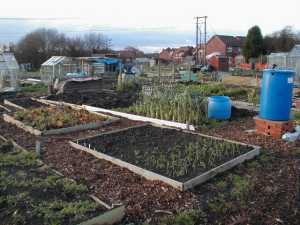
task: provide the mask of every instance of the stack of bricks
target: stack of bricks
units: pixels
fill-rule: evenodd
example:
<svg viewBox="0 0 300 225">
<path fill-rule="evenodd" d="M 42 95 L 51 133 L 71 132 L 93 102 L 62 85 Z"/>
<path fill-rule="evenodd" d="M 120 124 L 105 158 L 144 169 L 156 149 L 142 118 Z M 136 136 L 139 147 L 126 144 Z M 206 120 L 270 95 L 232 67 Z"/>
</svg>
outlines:
<svg viewBox="0 0 300 225">
<path fill-rule="evenodd" d="M 287 132 L 292 132 L 294 128 L 293 127 L 293 121 L 275 121 L 265 120 L 258 117 L 254 117 L 256 127 L 256 131 L 257 133 L 265 135 L 270 136 L 277 139 L 281 139 L 282 135 L 286 133 Z"/>
</svg>

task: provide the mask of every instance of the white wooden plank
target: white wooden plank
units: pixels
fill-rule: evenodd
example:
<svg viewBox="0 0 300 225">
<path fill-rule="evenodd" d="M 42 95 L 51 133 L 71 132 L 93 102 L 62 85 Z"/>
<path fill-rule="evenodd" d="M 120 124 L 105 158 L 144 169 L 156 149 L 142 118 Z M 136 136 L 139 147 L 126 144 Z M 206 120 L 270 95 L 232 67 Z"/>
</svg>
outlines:
<svg viewBox="0 0 300 225">
<path fill-rule="evenodd" d="M 89 111 L 97 112 L 108 113 L 117 116 L 123 117 L 128 119 L 137 121 L 150 122 L 154 124 L 162 125 L 166 126 L 179 128 L 182 129 L 195 131 L 195 127 L 192 125 L 186 124 L 170 121 L 163 120 L 152 118 L 136 115 L 110 110 L 105 109 L 101 108 L 84 105 L 83 106 L 84 108 Z"/>
<path fill-rule="evenodd" d="M 5 99 L 3 103 L 8 106 L 14 107 L 15 109 L 22 110 L 27 110 L 25 108 L 20 106 L 13 103 L 8 100 Z"/>
</svg>

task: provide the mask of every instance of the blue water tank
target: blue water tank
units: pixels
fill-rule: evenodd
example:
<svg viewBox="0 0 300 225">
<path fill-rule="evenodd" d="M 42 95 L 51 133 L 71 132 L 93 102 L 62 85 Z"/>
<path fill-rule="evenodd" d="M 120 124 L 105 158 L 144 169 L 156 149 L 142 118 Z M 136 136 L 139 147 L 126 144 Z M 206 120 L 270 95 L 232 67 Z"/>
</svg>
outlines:
<svg viewBox="0 0 300 225">
<path fill-rule="evenodd" d="M 226 120 L 230 119 L 231 115 L 231 102 L 229 97 L 225 96 L 213 96 L 208 98 L 208 117 L 209 119 Z"/>
<path fill-rule="evenodd" d="M 260 111 L 259 116 L 263 119 L 275 121 L 286 121 L 290 119 L 290 114 L 292 105 L 293 85 L 294 77 L 295 73 L 291 70 L 263 70 L 263 78 L 261 86 L 260 105 Z"/>
</svg>

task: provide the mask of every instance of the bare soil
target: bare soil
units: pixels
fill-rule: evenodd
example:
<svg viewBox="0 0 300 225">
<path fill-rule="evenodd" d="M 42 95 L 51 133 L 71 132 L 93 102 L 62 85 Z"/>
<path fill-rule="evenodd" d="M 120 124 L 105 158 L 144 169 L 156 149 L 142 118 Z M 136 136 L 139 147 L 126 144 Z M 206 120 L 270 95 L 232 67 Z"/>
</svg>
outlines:
<svg viewBox="0 0 300 225">
<path fill-rule="evenodd" d="M 101 91 L 103 92 L 87 93 L 82 93 L 62 94 L 49 96 L 46 98 L 50 100 L 61 101 L 81 105 L 83 104 L 97 107 L 109 109 L 116 108 L 125 108 L 130 106 L 136 101 L 138 97 L 138 93 L 124 92 L 120 92 L 120 93 L 113 91 Z"/>
<path fill-rule="evenodd" d="M 262 154 L 258 159 L 242 165 L 188 192 L 183 193 L 162 183 L 149 181 L 129 171 L 102 160 L 97 159 L 89 154 L 73 149 L 68 145 L 68 141 L 91 136 L 113 130 L 132 126 L 140 123 L 122 119 L 119 123 L 95 130 L 58 136 L 53 136 L 47 139 L 44 143 L 42 159 L 48 164 L 52 166 L 65 175 L 87 185 L 90 191 L 102 200 L 113 203 L 122 202 L 127 205 L 125 224 L 129 222 L 136 224 L 141 224 L 146 221 L 152 224 L 158 224 L 157 219 L 168 214 L 156 210 L 175 214 L 184 209 L 200 209 L 205 213 L 207 220 L 206 224 L 242 225 L 246 224 L 257 225 L 265 224 L 269 225 L 286 224 L 295 225 L 300 224 L 299 188 L 300 166 L 300 149 L 298 143 L 287 143 L 281 140 L 276 140 L 268 137 L 245 131 L 254 129 L 254 122 L 251 116 L 227 123 L 215 128 L 203 128 L 197 131 L 216 136 L 231 139 L 263 147 Z M 12 138 L 26 148 L 33 149 L 35 137 L 0 120 L 0 134 Z"/>
</svg>

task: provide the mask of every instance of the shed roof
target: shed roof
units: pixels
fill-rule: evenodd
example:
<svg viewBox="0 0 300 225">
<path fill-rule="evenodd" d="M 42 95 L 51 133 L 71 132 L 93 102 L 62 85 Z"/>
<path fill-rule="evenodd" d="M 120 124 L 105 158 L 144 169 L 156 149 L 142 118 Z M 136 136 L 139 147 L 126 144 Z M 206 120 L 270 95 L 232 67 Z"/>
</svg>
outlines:
<svg viewBox="0 0 300 225">
<path fill-rule="evenodd" d="M 42 66 L 53 66 L 58 64 L 64 61 L 66 58 L 65 56 L 52 56 L 52 57 L 43 63 Z"/>
</svg>

